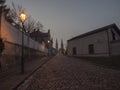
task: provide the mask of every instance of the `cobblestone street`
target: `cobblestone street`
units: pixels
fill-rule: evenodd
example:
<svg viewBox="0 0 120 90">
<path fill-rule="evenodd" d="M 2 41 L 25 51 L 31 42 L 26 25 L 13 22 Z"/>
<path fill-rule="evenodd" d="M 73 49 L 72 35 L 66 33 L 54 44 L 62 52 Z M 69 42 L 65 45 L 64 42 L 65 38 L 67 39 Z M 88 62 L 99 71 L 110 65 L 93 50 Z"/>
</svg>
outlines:
<svg viewBox="0 0 120 90">
<path fill-rule="evenodd" d="M 120 71 L 118 70 L 109 69 L 94 65 L 95 64 L 90 63 L 80 59 L 71 58 L 71 57 L 60 56 L 56 56 L 39 69 L 32 77 L 29 81 L 29 83 L 26 90 L 120 90 Z M 24 84 L 23 85 L 25 88 Z"/>
</svg>

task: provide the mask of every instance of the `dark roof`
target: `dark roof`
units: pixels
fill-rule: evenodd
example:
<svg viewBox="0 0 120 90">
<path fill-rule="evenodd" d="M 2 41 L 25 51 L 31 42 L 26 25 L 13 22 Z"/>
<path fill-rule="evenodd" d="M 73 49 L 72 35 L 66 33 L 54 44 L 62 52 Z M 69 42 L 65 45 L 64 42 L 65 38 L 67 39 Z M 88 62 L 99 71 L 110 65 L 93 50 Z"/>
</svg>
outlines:
<svg viewBox="0 0 120 90">
<path fill-rule="evenodd" d="M 33 37 L 48 37 L 50 35 L 48 33 L 44 33 L 40 31 L 35 31 L 31 33 L 30 36 Z"/>
<path fill-rule="evenodd" d="M 82 38 L 86 36 L 100 32 L 108 30 L 110 28 L 114 28 L 116 32 L 120 35 L 120 31 L 118 27 L 117 28 L 116 24 L 112 24 L 105 26 L 106 27 L 99 28 L 95 30 L 82 34 L 78 36 L 72 38 L 67 41 L 70 41 L 78 38 Z"/>
</svg>

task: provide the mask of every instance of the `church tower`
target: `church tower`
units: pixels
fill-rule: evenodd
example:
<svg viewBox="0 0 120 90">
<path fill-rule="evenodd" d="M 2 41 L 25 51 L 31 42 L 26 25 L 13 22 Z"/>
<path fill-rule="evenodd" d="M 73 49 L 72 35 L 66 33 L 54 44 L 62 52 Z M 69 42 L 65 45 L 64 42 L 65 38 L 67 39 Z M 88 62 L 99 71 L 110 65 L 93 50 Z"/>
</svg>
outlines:
<svg viewBox="0 0 120 90">
<path fill-rule="evenodd" d="M 64 54 L 64 49 L 63 38 L 61 41 L 61 53 Z"/>
<path fill-rule="evenodd" d="M 55 46 L 57 52 L 58 50 L 58 40 L 56 38 L 56 45 Z"/>
</svg>

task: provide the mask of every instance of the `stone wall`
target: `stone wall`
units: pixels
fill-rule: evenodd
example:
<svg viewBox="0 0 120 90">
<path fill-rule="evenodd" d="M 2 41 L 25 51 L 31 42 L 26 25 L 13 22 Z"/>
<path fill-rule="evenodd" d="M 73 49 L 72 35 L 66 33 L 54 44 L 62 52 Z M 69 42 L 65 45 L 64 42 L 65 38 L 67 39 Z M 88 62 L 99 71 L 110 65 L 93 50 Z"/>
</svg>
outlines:
<svg viewBox="0 0 120 90">
<path fill-rule="evenodd" d="M 4 42 L 5 46 L 5 48 L 0 58 L 0 62 L 2 70 L 6 70 L 14 66 L 20 66 L 21 62 L 21 45 L 14 44 L 9 42 Z M 25 62 L 27 62 L 31 60 L 34 60 L 34 58 L 41 57 L 45 54 L 32 48 L 24 47 L 24 58 Z"/>
</svg>

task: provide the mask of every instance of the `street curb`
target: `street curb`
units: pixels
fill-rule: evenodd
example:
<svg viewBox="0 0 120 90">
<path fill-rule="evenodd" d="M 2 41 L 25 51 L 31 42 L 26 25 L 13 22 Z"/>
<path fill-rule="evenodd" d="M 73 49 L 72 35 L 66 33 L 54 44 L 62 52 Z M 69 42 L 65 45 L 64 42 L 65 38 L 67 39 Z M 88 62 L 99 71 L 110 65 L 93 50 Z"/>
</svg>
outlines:
<svg viewBox="0 0 120 90">
<path fill-rule="evenodd" d="M 20 86 L 21 85 L 31 76 L 40 68 L 50 60 L 52 58 L 47 58 L 45 62 L 44 62 L 34 70 L 28 75 L 18 84 L 13 88 L 11 89 L 13 90 L 17 90 Z"/>
</svg>

